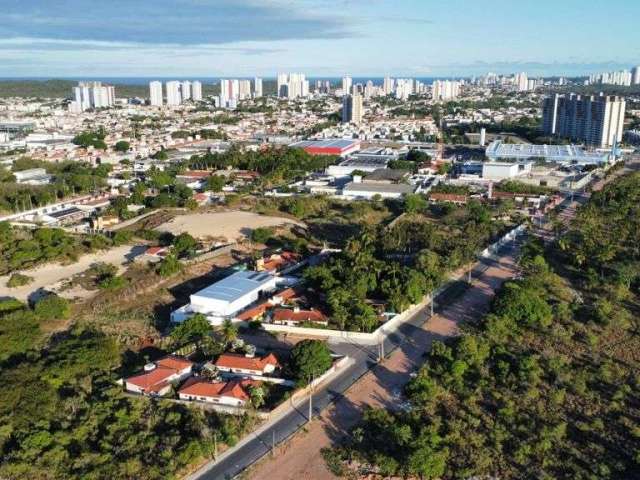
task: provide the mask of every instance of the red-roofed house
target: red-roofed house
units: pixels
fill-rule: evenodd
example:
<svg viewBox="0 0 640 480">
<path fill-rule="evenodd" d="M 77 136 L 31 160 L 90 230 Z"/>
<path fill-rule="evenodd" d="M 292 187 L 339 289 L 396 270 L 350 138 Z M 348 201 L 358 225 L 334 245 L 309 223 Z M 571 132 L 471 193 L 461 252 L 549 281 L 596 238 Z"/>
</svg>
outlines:
<svg viewBox="0 0 640 480">
<path fill-rule="evenodd" d="M 251 357 L 247 357 L 241 354 L 226 353 L 221 355 L 215 363 L 219 371 L 241 374 L 256 375 L 262 375 L 274 372 L 280 365 L 275 355 L 271 353 L 261 358 Z"/>
<path fill-rule="evenodd" d="M 301 323 L 308 322 L 312 322 L 317 324 L 328 325 L 328 319 L 322 312 L 313 309 L 309 310 L 301 310 L 297 308 L 292 309 L 278 308 L 273 310 L 272 321 L 274 324 L 281 325 L 296 326 Z"/>
<path fill-rule="evenodd" d="M 260 382 L 249 380 L 232 380 L 228 382 L 213 382 L 200 378 L 190 378 L 178 392 L 179 398 L 183 400 L 193 401 L 193 400 L 220 404 L 240 407 L 245 406 L 250 399 L 249 387 L 254 386 L 259 386 Z"/>
<path fill-rule="evenodd" d="M 293 252 L 282 252 L 258 259 L 256 262 L 256 271 L 262 271 L 275 272 L 282 269 L 296 264 L 300 259 L 300 255 Z"/>
<path fill-rule="evenodd" d="M 156 362 L 145 365 L 144 372 L 140 374 L 130 377 L 125 380 L 125 389 L 128 391 L 145 395 L 161 396 L 166 394 L 170 391 L 172 383 L 181 381 L 191 375 L 193 363 L 183 358 L 174 356 L 168 356 L 161 359 Z"/>
</svg>

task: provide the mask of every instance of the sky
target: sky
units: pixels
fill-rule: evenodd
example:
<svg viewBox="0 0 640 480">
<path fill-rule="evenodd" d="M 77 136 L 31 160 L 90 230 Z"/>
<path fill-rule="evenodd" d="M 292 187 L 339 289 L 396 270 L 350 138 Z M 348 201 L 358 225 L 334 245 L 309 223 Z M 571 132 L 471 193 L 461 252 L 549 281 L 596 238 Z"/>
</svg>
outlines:
<svg viewBox="0 0 640 480">
<path fill-rule="evenodd" d="M 309 77 L 372 76 L 451 77 L 524 71 L 531 75 L 580 75 L 631 67 L 640 63 L 640 0 L 193 0 L 0 0 L 0 77 L 227 77 L 274 76 L 279 72 L 305 72 Z"/>
</svg>

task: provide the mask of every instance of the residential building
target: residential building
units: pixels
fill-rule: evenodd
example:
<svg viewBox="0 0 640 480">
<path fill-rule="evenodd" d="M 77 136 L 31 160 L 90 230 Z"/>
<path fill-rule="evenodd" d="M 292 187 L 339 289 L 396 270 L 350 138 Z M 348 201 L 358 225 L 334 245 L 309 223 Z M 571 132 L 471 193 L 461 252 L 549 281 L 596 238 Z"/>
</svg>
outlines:
<svg viewBox="0 0 640 480">
<path fill-rule="evenodd" d="M 260 382 L 249 380 L 232 380 L 228 382 L 214 382 L 201 378 L 191 377 L 178 391 L 178 395 L 181 400 L 205 402 L 235 407 L 245 407 L 250 400 L 250 388 L 259 386 Z"/>
<path fill-rule="evenodd" d="M 345 95 L 343 98 L 342 117 L 342 123 L 351 123 L 356 125 L 360 125 L 363 119 L 364 111 L 362 94 L 357 93 Z"/>
<path fill-rule="evenodd" d="M 294 99 L 309 96 L 309 82 L 304 74 L 298 73 L 282 74 L 282 73 L 277 76 L 277 86 L 278 90 L 277 95 L 281 98 Z"/>
<path fill-rule="evenodd" d="M 250 80 L 239 80 L 238 83 L 238 99 L 241 100 L 250 99 L 251 97 L 251 84 Z"/>
<path fill-rule="evenodd" d="M 632 84 L 635 85 L 639 85 L 640 83 L 640 66 L 637 66 L 632 69 Z"/>
<path fill-rule="evenodd" d="M 622 139 L 626 102 L 622 97 L 600 95 L 596 96 L 582 96 L 574 94 L 564 95 L 556 94 L 545 99 L 543 105 L 543 134 L 567 138 L 577 141 L 581 141 L 590 146 L 601 148 L 610 147 Z"/>
<path fill-rule="evenodd" d="M 258 98 L 263 96 L 263 87 L 262 80 L 261 78 L 255 77 L 254 82 L 254 98 Z"/>
<path fill-rule="evenodd" d="M 145 365 L 143 373 L 125 379 L 124 383 L 126 391 L 147 395 L 162 396 L 169 392 L 173 384 L 180 382 L 191 375 L 193 364 L 192 362 L 183 358 L 175 356 L 167 356 L 157 361 Z"/>
<path fill-rule="evenodd" d="M 514 76 L 514 84 L 517 90 L 517 91 L 522 92 L 529 90 L 529 82 L 528 77 L 526 73 L 522 72 L 523 73 L 519 73 Z"/>
<path fill-rule="evenodd" d="M 445 101 L 455 99 L 459 95 L 461 86 L 460 82 L 447 80 L 441 81 L 442 80 L 437 80 L 433 82 L 432 89 L 432 96 L 434 101 Z"/>
<path fill-rule="evenodd" d="M 239 81 L 236 79 L 220 79 L 220 106 L 224 107 L 228 107 L 231 103 L 236 102 L 239 98 L 240 92 Z"/>
<path fill-rule="evenodd" d="M 312 309 L 310 310 L 302 310 L 298 308 L 275 308 L 271 319 L 273 324 L 279 325 L 296 326 L 302 323 L 310 323 L 327 326 L 328 324 L 328 318 L 320 311 Z"/>
<path fill-rule="evenodd" d="M 182 104 L 181 87 L 181 83 L 178 81 L 170 81 L 166 83 L 166 89 L 167 105 L 172 106 L 176 106 Z"/>
<path fill-rule="evenodd" d="M 194 81 L 192 84 L 192 99 L 195 101 L 200 101 L 203 99 L 202 90 L 202 85 L 200 81 Z"/>
<path fill-rule="evenodd" d="M 276 356 L 272 353 L 260 358 L 254 357 L 249 357 L 242 354 L 228 353 L 224 353 L 216 360 L 215 365 L 219 371 L 243 375 L 255 375 L 260 376 L 272 373 L 281 366 Z"/>
<path fill-rule="evenodd" d="M 383 83 L 383 91 L 384 95 L 389 95 L 393 93 L 395 88 L 395 81 L 394 79 L 389 77 L 385 77 Z"/>
<path fill-rule="evenodd" d="M 184 81 L 180 83 L 180 87 L 181 101 L 183 102 L 192 98 L 192 83 L 189 81 Z"/>
<path fill-rule="evenodd" d="M 104 85 L 100 82 L 79 82 L 77 86 L 73 88 L 74 99 L 68 107 L 73 112 L 79 112 L 94 108 L 106 108 L 115 105 L 115 91 L 113 86 Z"/>
<path fill-rule="evenodd" d="M 149 83 L 150 93 L 150 106 L 163 106 L 163 90 L 162 83 L 158 81 L 153 81 Z"/>
<path fill-rule="evenodd" d="M 342 79 L 342 93 L 343 95 L 347 95 L 351 93 L 352 83 L 353 85 L 352 78 L 349 76 L 344 76 Z"/>
</svg>

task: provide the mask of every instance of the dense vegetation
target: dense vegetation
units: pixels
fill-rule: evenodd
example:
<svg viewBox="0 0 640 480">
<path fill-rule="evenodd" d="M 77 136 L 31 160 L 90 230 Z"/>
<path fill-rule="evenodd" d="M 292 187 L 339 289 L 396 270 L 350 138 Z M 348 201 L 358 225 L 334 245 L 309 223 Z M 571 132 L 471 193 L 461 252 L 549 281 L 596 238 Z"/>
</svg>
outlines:
<svg viewBox="0 0 640 480">
<path fill-rule="evenodd" d="M 110 239 L 101 235 L 89 235 L 79 236 L 68 234 L 64 230 L 56 228 L 39 228 L 32 230 L 13 227 L 7 222 L 0 222 L 0 276 L 18 270 L 28 268 L 51 261 L 75 261 L 81 254 L 100 249 L 107 248 L 119 242 L 129 240 L 122 235 Z"/>
<path fill-rule="evenodd" d="M 547 249 L 536 241 L 528 245 L 521 260 L 522 278 L 507 282 L 494 300 L 491 311 L 481 323 L 468 326 L 465 334 L 449 344 L 435 343 L 423 368 L 405 389 L 410 407 L 396 414 L 378 408 L 367 411 L 361 425 L 355 429 L 346 445 L 325 455 L 335 471 L 344 473 L 347 466 L 383 476 L 392 475 L 453 479 L 488 476 L 509 479 L 631 479 L 640 477 L 640 345 L 637 334 L 640 303 L 640 217 L 640 174 L 619 179 L 597 194 L 579 212 L 569 230 Z"/>
<path fill-rule="evenodd" d="M 323 169 L 337 160 L 335 156 L 313 156 L 301 149 L 272 147 L 258 152 L 249 151 L 243 152 L 236 148 L 232 148 L 223 153 L 208 153 L 202 156 L 193 156 L 188 165 L 193 168 L 208 168 L 223 169 L 230 167 L 238 169 L 255 171 L 261 174 L 269 182 L 277 183 L 283 181 L 287 181 L 302 177 L 307 173 Z"/>
<path fill-rule="evenodd" d="M 53 176 L 52 182 L 48 185 L 36 186 L 17 184 L 14 177 L 0 167 L 0 211 L 21 211 L 46 205 L 70 196 L 87 193 L 99 190 L 106 186 L 106 178 L 111 168 L 111 165 L 100 165 L 94 168 L 87 164 L 73 161 L 57 163 L 36 160 L 25 157 L 17 160 L 12 167 L 15 172 L 32 168 L 44 168 L 48 174 Z"/>
<path fill-rule="evenodd" d="M 445 206 L 433 208 L 440 218 L 432 222 L 426 220 L 412 202 L 406 209 L 412 213 L 391 226 L 366 229 L 351 239 L 340 254 L 332 256 L 325 264 L 307 269 L 305 276 L 311 287 L 324 296 L 333 324 L 339 328 L 356 331 L 371 331 L 377 327 L 379 319 L 369 300 L 373 299 L 384 302 L 388 311 L 399 312 L 416 303 L 438 286 L 445 274 L 472 260 L 477 253 L 506 227 L 503 223 L 492 219 L 492 211 L 475 201 L 464 207 Z M 426 203 L 418 203 L 425 212 Z"/>
<path fill-rule="evenodd" d="M 113 371 L 121 362 L 120 350 L 114 340 L 94 330 L 75 330 L 60 336 L 44 350 L 38 350 L 39 325 L 49 320 L 46 314 L 21 307 L 8 313 L 0 308 L 0 337 L 3 347 L 0 363 L 0 379 L 3 385 L 0 395 L 0 477 L 8 479 L 34 478 L 99 479 L 157 479 L 174 478 L 176 472 L 198 460 L 212 456 L 216 434 L 218 443 L 234 444 L 251 422 L 250 417 L 231 417 L 189 408 L 185 405 L 126 396 L 114 381 L 116 377 Z"/>
</svg>

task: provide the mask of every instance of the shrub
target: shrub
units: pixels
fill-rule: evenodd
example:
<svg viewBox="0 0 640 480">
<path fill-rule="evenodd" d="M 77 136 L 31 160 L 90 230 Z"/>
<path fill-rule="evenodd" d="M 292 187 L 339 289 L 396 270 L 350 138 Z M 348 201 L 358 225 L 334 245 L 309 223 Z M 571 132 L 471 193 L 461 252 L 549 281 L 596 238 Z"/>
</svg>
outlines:
<svg viewBox="0 0 640 480">
<path fill-rule="evenodd" d="M 30 283 L 34 280 L 33 277 L 17 273 L 13 273 L 7 283 L 7 287 L 14 288 L 26 285 Z"/>
</svg>

